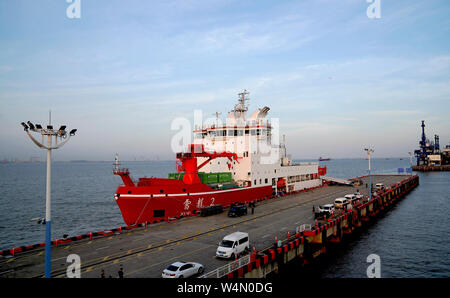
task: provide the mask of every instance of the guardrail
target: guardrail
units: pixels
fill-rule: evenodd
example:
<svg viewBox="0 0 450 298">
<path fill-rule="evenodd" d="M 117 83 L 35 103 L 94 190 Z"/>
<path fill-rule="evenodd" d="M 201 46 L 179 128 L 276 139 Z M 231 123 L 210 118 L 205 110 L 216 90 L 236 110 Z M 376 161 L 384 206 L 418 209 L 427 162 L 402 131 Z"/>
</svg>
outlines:
<svg viewBox="0 0 450 298">
<path fill-rule="evenodd" d="M 220 278 L 248 264 L 252 261 L 251 260 L 250 254 L 236 260 L 214 270 L 199 277 L 200 278 Z"/>
</svg>

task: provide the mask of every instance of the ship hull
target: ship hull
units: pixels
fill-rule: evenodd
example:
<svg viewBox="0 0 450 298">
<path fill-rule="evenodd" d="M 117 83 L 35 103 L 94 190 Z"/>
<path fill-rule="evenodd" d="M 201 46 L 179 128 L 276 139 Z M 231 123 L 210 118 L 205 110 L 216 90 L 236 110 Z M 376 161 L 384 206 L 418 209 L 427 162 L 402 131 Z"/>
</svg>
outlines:
<svg viewBox="0 0 450 298">
<path fill-rule="evenodd" d="M 120 194 L 120 186 L 115 196 L 116 201 L 121 211 L 123 219 L 127 225 L 133 225 L 145 223 L 154 223 L 162 221 L 166 221 L 173 218 L 179 218 L 198 214 L 202 208 L 214 205 L 221 205 L 226 208 L 231 204 L 236 202 L 245 203 L 267 199 L 272 196 L 272 186 L 253 187 L 246 187 L 223 190 L 216 190 L 197 193 L 190 193 L 164 194 L 154 195 L 146 194 L 144 189 L 140 189 L 140 194 Z"/>
</svg>

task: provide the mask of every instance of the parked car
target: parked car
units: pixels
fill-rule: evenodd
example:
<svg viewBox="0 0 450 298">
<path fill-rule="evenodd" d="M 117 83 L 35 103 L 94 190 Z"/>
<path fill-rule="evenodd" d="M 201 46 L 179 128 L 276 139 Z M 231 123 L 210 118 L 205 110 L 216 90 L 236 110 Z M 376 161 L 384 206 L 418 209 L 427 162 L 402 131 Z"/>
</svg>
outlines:
<svg viewBox="0 0 450 298">
<path fill-rule="evenodd" d="M 385 187 L 383 183 L 377 183 L 375 187 L 376 190 L 383 190 Z"/>
<path fill-rule="evenodd" d="M 229 210 L 228 215 L 230 217 L 236 217 L 244 215 L 248 214 L 247 213 L 247 208 L 246 204 L 240 203 L 239 204 L 235 204 L 231 205 Z"/>
<path fill-rule="evenodd" d="M 349 203 L 347 199 L 344 197 L 340 198 L 335 199 L 335 200 L 334 204 L 336 208 L 338 208 L 345 209 Z"/>
<path fill-rule="evenodd" d="M 332 215 L 334 212 L 335 208 L 333 204 L 328 204 L 321 206 L 319 205 L 318 209 L 319 213 L 323 213 L 327 215 L 328 216 Z"/>
<path fill-rule="evenodd" d="M 347 200 L 351 202 L 356 196 L 355 194 L 348 194 L 344 196 Z"/>
<path fill-rule="evenodd" d="M 165 269 L 162 274 L 162 278 L 185 278 L 190 277 L 197 274 L 201 274 L 204 272 L 204 268 L 202 264 L 197 263 L 193 262 L 175 262 Z"/>
<path fill-rule="evenodd" d="M 228 235 L 224 237 L 222 241 L 220 242 L 216 252 L 216 256 L 222 258 L 229 258 L 233 259 L 237 257 L 241 254 L 245 252 L 250 250 L 249 238 L 248 233 L 244 232 L 239 232 L 239 231 Z"/>
</svg>

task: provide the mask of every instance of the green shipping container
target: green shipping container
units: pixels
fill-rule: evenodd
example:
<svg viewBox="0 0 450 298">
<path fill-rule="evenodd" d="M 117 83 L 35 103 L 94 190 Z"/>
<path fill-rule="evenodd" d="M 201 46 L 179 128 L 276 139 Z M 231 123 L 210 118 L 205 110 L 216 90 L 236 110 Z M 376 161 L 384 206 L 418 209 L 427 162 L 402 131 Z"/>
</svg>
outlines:
<svg viewBox="0 0 450 298">
<path fill-rule="evenodd" d="M 205 181 L 206 179 L 206 184 L 209 184 L 218 183 L 218 174 L 216 173 L 205 173 L 204 178 L 206 175 Z"/>
<path fill-rule="evenodd" d="M 177 179 L 182 180 L 184 176 L 184 173 L 169 173 L 168 176 L 169 179 Z"/>
<path fill-rule="evenodd" d="M 198 175 L 201 182 L 201 183 L 206 184 L 224 183 L 228 182 L 232 182 L 232 174 L 229 172 L 215 173 L 211 173 L 199 172 Z M 177 179 L 182 180 L 184 177 L 184 173 L 169 173 L 168 176 L 169 179 Z"/>
<path fill-rule="evenodd" d="M 232 180 L 232 176 L 231 172 L 224 172 L 222 173 L 218 173 L 218 182 L 220 183 L 227 182 L 231 182 Z"/>
</svg>

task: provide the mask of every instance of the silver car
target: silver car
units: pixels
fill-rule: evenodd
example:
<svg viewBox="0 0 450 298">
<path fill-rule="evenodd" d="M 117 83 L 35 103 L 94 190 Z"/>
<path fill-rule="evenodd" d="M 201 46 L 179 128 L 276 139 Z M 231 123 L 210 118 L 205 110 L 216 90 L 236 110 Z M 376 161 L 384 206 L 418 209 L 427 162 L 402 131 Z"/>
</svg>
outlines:
<svg viewBox="0 0 450 298">
<path fill-rule="evenodd" d="M 193 262 L 175 262 L 165 269 L 162 274 L 162 278 L 185 278 L 190 277 L 196 274 L 201 274 L 204 272 L 204 268 L 202 264 L 197 263 Z"/>
</svg>

